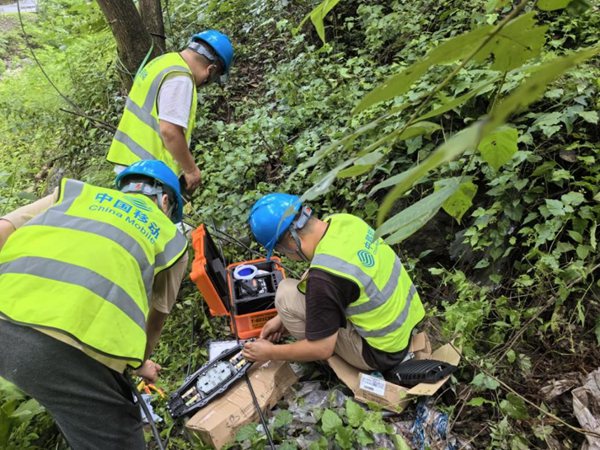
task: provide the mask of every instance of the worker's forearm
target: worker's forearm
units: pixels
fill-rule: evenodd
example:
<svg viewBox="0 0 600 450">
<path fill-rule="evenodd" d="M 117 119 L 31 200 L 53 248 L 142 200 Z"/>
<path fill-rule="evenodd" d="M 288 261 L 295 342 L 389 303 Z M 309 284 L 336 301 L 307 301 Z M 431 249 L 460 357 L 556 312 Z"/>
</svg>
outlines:
<svg viewBox="0 0 600 450">
<path fill-rule="evenodd" d="M 288 344 L 273 345 L 271 352 L 272 354 L 270 359 L 288 361 L 314 361 L 327 359 L 333 352 L 326 349 L 320 341 L 309 341 L 305 339 Z"/>
<path fill-rule="evenodd" d="M 196 163 L 190 151 L 184 134 L 182 133 L 170 133 L 163 135 L 163 139 L 164 145 L 181 167 L 185 174 L 196 170 Z"/>
<path fill-rule="evenodd" d="M 146 327 L 147 341 L 145 353 L 145 359 L 148 359 L 153 352 L 159 340 L 167 315 L 167 314 L 162 313 L 151 307 L 149 314 Z"/>
</svg>

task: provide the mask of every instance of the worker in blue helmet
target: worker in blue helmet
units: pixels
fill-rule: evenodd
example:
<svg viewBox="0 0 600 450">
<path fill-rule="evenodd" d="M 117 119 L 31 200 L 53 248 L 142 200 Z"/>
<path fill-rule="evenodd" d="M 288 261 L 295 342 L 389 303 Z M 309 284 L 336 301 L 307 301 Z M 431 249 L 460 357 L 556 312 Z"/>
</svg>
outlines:
<svg viewBox="0 0 600 450">
<path fill-rule="evenodd" d="M 53 194 L 0 217 L 0 376 L 13 383 L 44 406 L 56 421 L 71 449 L 146 449 L 143 426 L 138 406 L 134 404 L 124 372 L 128 368 L 151 383 L 157 379 L 161 366 L 149 359 L 159 339 L 166 318 L 174 305 L 187 263 L 187 241 L 172 222 L 180 221 L 182 203 L 177 176 L 161 161 L 149 160 L 134 163 L 118 175 L 115 189 L 104 188 L 65 178 Z"/>
<path fill-rule="evenodd" d="M 392 248 L 380 238 L 376 238 L 374 230 L 359 217 L 348 214 L 334 214 L 322 220 L 316 217 L 311 208 L 303 204 L 298 196 L 282 193 L 272 193 L 262 197 L 253 206 L 250 213 L 249 224 L 254 237 L 267 251 L 268 258 L 275 250 L 293 260 L 309 262 L 309 268 L 301 280 L 285 279 L 278 286 L 274 303 L 278 314 L 265 324 L 257 341 L 245 343 L 243 356 L 254 361 L 276 360 L 299 361 L 325 360 L 335 353 L 358 369 L 388 372 L 402 362 L 406 356 L 413 330 L 424 317 L 424 308 L 410 277 Z M 275 344 L 285 331 L 297 339 L 294 343 Z"/>
<path fill-rule="evenodd" d="M 162 161 L 182 179 L 182 183 L 187 194 L 191 194 L 200 184 L 201 174 L 190 148 L 192 132 L 196 122 L 197 94 L 195 89 L 213 82 L 222 81 L 229 72 L 233 61 L 234 49 L 228 37 L 217 30 L 208 30 L 193 35 L 185 49 L 180 52 L 170 52 L 155 58 L 138 71 L 126 102 L 124 111 L 108 153 L 107 160 L 115 165 L 116 172 L 138 160 L 154 159 Z"/>
</svg>

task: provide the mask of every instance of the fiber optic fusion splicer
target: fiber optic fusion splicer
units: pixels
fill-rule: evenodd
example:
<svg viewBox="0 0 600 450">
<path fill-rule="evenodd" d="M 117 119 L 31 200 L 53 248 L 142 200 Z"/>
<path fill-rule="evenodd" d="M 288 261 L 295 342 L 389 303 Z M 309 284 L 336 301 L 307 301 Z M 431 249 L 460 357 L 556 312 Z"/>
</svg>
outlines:
<svg viewBox="0 0 600 450">
<path fill-rule="evenodd" d="M 231 330 L 240 339 L 247 339 L 259 336 L 261 330 L 265 323 L 277 314 L 274 304 L 276 291 L 279 284 L 286 276 L 285 272 L 281 265 L 279 258 L 272 256 L 270 260 L 260 259 L 238 262 L 227 265 L 225 259 L 212 239 L 206 228 L 203 224 L 192 232 L 192 246 L 194 250 L 194 257 L 190 277 L 201 293 L 204 300 L 209 307 L 210 314 L 214 316 L 229 316 L 231 320 Z M 237 276 L 241 266 L 253 267 L 252 277 Z"/>
</svg>

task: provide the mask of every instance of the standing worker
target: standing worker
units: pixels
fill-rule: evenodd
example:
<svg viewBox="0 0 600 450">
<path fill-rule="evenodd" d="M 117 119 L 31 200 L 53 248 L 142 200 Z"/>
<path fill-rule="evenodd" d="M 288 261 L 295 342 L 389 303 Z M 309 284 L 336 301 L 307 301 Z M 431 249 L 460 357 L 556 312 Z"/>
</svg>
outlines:
<svg viewBox="0 0 600 450">
<path fill-rule="evenodd" d="M 358 369 L 387 372 L 405 359 L 413 328 L 424 318 L 424 308 L 409 275 L 392 248 L 380 238 L 375 238 L 375 231 L 360 218 L 347 214 L 335 214 L 324 220 L 316 218 L 309 207 L 303 207 L 298 196 L 274 193 L 263 197 L 254 204 L 250 214 L 249 223 L 256 240 L 267 249 L 269 258 L 274 249 L 295 261 L 310 261 L 307 277 L 302 280 L 284 279 L 277 289 L 275 303 L 278 315 L 265 324 L 257 341 L 244 344 L 244 357 L 258 361 L 271 360 L 302 361 L 325 360 L 335 353 Z M 296 338 L 296 342 L 278 345 L 274 344 L 286 330 Z"/>
<path fill-rule="evenodd" d="M 183 204 L 178 178 L 163 162 L 154 160 L 134 163 L 116 177 L 117 190 L 99 187 L 69 179 L 63 179 L 58 192 L 0 218 L 0 375 L 13 383 L 44 406 L 54 418 L 72 449 L 141 450 L 146 449 L 139 407 L 133 403 L 132 392 L 124 374 L 126 367 L 138 368 L 135 373 L 151 383 L 155 381 L 161 368 L 149 358 L 159 338 L 165 320 L 174 302 L 186 267 L 182 264 L 188 243 L 173 223 L 181 220 Z"/>
<path fill-rule="evenodd" d="M 189 147 L 192 133 L 196 120 L 197 95 L 196 88 L 215 82 L 228 73 L 232 63 L 234 50 L 228 36 L 214 30 L 207 30 L 193 36 L 187 48 L 180 52 L 167 53 L 152 60 L 137 74 L 127 99 L 125 109 L 107 156 L 108 161 L 117 165 L 115 171 L 119 171 L 121 166 L 127 166 L 138 160 L 157 159 L 162 161 L 179 176 L 183 173 L 186 191 L 191 194 L 200 184 L 201 174 Z"/>
</svg>

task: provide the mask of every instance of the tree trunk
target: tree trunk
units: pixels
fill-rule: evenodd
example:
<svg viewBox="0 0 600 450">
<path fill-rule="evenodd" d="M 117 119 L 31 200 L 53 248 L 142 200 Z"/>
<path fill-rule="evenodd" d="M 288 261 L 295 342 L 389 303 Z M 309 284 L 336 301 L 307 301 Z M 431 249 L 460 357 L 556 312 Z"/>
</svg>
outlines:
<svg viewBox="0 0 600 450">
<path fill-rule="evenodd" d="M 152 42 L 151 36 L 145 27 L 140 15 L 132 0 L 97 0 L 98 3 L 110 27 L 117 44 L 117 49 L 121 65 L 121 77 L 124 87 L 129 90 L 139 66 L 142 62 L 151 46 Z M 155 46 L 152 56 L 160 55 L 160 53 Z"/>
<path fill-rule="evenodd" d="M 165 53 L 166 49 L 165 38 L 165 32 L 161 4 L 161 0 L 139 0 L 139 7 L 142 21 L 148 31 L 152 37 L 155 49 L 161 54 Z"/>
</svg>

